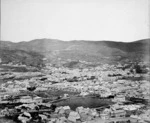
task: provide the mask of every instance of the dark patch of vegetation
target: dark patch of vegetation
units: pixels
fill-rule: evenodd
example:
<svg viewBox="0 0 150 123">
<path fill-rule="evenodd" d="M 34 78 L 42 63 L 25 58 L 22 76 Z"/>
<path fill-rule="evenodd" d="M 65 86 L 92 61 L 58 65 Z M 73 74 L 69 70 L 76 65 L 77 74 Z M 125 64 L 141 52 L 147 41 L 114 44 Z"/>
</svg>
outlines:
<svg viewBox="0 0 150 123">
<path fill-rule="evenodd" d="M 135 72 L 141 74 L 147 73 L 149 71 L 145 68 L 147 67 L 144 65 L 142 66 L 137 64 L 135 65 L 134 65 L 133 69 L 135 69 Z"/>
<path fill-rule="evenodd" d="M 143 103 L 143 104 L 147 103 L 147 100 L 141 98 L 131 97 L 127 97 L 127 101 L 128 100 L 135 103 Z"/>
<path fill-rule="evenodd" d="M 37 88 L 34 86 L 32 87 L 28 87 L 27 90 L 31 91 L 31 92 L 35 90 Z"/>
<path fill-rule="evenodd" d="M 64 66 L 69 68 L 73 68 L 80 62 L 76 61 L 70 61 L 72 62 L 65 63 Z"/>
<path fill-rule="evenodd" d="M 123 75 L 120 74 L 108 74 L 109 77 L 121 76 Z"/>
<path fill-rule="evenodd" d="M 77 107 L 82 106 L 86 108 L 88 107 L 91 108 L 95 108 L 104 106 L 108 106 L 108 105 L 112 104 L 112 103 L 111 99 L 102 99 L 95 97 L 97 98 L 87 97 L 71 97 L 70 99 L 64 100 L 56 103 L 56 106 L 71 106 L 69 107 L 73 110 L 75 110 Z"/>
</svg>

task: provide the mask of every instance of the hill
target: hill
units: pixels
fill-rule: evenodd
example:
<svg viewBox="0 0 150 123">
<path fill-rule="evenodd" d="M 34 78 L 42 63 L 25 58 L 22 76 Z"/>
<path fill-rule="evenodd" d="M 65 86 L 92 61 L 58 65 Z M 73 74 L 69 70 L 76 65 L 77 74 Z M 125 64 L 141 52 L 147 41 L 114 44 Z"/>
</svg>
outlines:
<svg viewBox="0 0 150 123">
<path fill-rule="evenodd" d="M 49 62 L 58 64 L 60 63 L 65 64 L 66 62 L 75 61 L 80 61 L 80 63 L 84 63 L 86 62 L 90 64 L 99 63 L 111 63 L 119 61 L 119 62 L 124 61 L 134 60 L 141 61 L 141 60 L 148 61 L 149 59 L 150 39 L 145 39 L 133 42 L 125 43 L 125 42 L 105 41 L 83 41 L 85 40 L 72 41 L 66 42 L 68 41 L 64 41 L 53 39 L 37 39 L 27 42 L 22 42 L 16 43 L 5 41 L 0 41 L 0 48 L 1 50 L 5 49 L 4 53 L 6 50 L 13 51 L 17 50 L 16 52 L 20 51 L 29 54 L 33 52 L 39 55 L 47 58 Z"/>
</svg>

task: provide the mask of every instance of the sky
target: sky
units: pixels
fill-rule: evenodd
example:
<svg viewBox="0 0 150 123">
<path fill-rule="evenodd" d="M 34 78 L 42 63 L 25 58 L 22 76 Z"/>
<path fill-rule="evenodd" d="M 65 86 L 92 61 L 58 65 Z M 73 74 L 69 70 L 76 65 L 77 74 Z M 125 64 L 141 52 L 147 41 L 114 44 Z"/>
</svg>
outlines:
<svg viewBox="0 0 150 123">
<path fill-rule="evenodd" d="M 73 40 L 92 40 L 96 41 L 103 40 L 122 41 L 126 42 L 138 40 L 148 38 L 150 38 L 150 22 L 149 18 L 150 12 L 149 14 L 150 5 L 149 0 L 1 0 L 1 40 L 11 41 L 16 42 L 23 41 L 27 41 L 35 39 L 45 38 L 58 39 L 66 41 Z"/>
</svg>

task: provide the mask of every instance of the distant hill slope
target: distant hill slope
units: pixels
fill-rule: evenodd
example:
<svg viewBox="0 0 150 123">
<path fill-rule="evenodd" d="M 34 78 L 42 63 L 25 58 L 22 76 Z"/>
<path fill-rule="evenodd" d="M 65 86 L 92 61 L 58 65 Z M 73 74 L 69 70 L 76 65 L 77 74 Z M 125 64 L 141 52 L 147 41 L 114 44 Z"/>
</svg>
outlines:
<svg viewBox="0 0 150 123">
<path fill-rule="evenodd" d="M 32 67 L 42 68 L 40 67 L 44 66 L 43 59 L 45 57 L 40 54 L 35 52 L 29 52 L 21 50 L 17 50 L 16 48 L 16 50 L 4 49 L 0 48 L 0 58 L 2 62 L 2 63 L 6 63 L 7 65 L 7 63 L 24 64 L 28 66 L 34 66 Z"/>
<path fill-rule="evenodd" d="M 149 59 L 150 39 L 145 39 L 133 42 L 127 43 L 122 42 L 106 41 L 82 41 L 84 40 L 76 41 L 69 41 L 69 42 L 53 39 L 37 39 L 27 42 L 22 42 L 16 43 L 4 41 L 0 41 L 0 49 L 11 50 L 19 50 L 27 52 L 35 52 L 42 55 L 48 59 L 52 62 L 65 61 L 69 60 L 73 60 L 78 61 L 76 60 L 91 62 L 93 63 L 96 62 L 106 63 L 119 61 L 126 60 L 147 60 Z"/>
</svg>

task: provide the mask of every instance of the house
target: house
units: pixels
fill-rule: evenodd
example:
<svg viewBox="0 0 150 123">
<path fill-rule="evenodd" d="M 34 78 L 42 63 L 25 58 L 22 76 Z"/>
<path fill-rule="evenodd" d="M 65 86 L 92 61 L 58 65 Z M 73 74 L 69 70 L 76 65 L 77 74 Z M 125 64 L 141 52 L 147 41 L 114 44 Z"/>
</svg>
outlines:
<svg viewBox="0 0 150 123">
<path fill-rule="evenodd" d="M 33 98 L 33 102 L 40 103 L 42 103 L 43 100 L 42 97 L 37 97 L 39 96 Z"/>
<path fill-rule="evenodd" d="M 123 95 L 118 95 L 112 100 L 115 102 L 122 102 L 126 101 L 125 96 Z"/>
<path fill-rule="evenodd" d="M 110 115 L 109 117 L 109 114 L 103 113 L 101 114 L 100 115 L 101 119 L 109 119 Z"/>
<path fill-rule="evenodd" d="M 25 103 L 32 103 L 33 101 L 32 97 L 30 96 L 21 96 L 19 100 L 20 102 Z"/>
<path fill-rule="evenodd" d="M 125 117 L 126 113 L 125 111 L 120 109 L 121 110 L 116 110 L 111 113 L 111 116 L 116 117 Z"/>
</svg>

